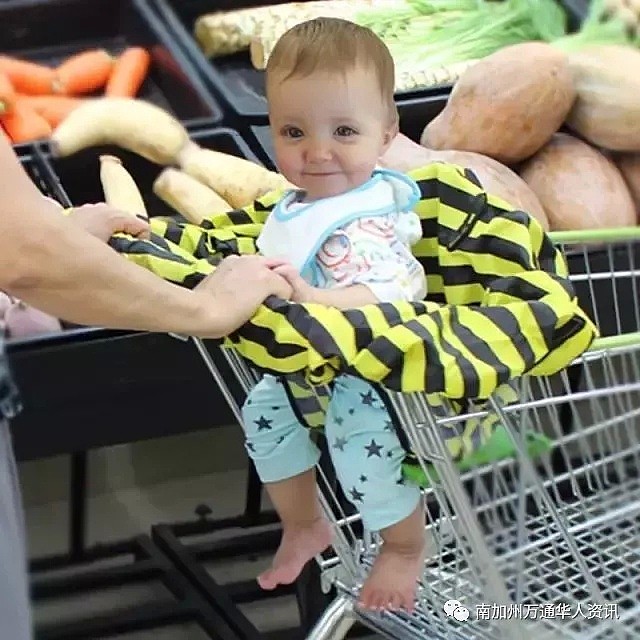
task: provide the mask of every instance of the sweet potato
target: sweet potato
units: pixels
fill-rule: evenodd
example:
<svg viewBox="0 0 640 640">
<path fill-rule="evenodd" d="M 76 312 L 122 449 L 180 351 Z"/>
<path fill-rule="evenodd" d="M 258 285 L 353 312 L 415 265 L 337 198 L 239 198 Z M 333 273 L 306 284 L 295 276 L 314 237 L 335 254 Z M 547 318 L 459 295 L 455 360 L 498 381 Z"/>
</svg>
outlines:
<svg viewBox="0 0 640 640">
<path fill-rule="evenodd" d="M 546 212 L 552 230 L 583 230 L 631 226 L 636 224 L 636 213 L 632 198 L 621 174 L 612 161 L 590 145 L 567 134 L 557 133 L 549 143 L 521 167 L 520 175 L 538 197 Z"/>
<path fill-rule="evenodd" d="M 628 187 L 639 215 L 640 215 L 640 152 L 633 154 L 620 154 L 614 157 L 614 162 L 622 174 Z"/>
<path fill-rule="evenodd" d="M 594 145 L 615 151 L 640 151 L 640 51 L 630 46 L 609 45 L 605 46 L 594 46 L 569 53 L 569 62 L 577 92 L 577 98 L 566 120 L 567 125 L 582 137 Z"/>
<path fill-rule="evenodd" d="M 445 108 L 424 130 L 421 141 L 427 148 L 472 151 L 491 157 L 505 164 L 516 163 L 529 157 L 539 150 L 559 128 L 572 107 L 575 97 L 575 90 L 567 58 L 563 52 L 545 43 L 530 42 L 506 47 L 481 60 L 464 73 L 455 85 Z"/>
<path fill-rule="evenodd" d="M 4 316 L 4 322 L 10 338 L 19 338 L 42 334 L 55 333 L 61 331 L 62 327 L 60 321 L 56 318 L 48 314 L 26 304 L 18 300 L 7 310 Z"/>
<path fill-rule="evenodd" d="M 443 162 L 455 164 L 472 170 L 486 191 L 502 199 L 513 207 L 526 212 L 538 220 L 546 231 L 550 227 L 544 210 L 537 197 L 519 176 L 507 167 L 492 159 L 473 152 L 455 151 L 436 151 L 428 149 L 399 134 L 380 161 L 381 166 L 405 172 L 424 166 L 433 162 Z"/>
</svg>

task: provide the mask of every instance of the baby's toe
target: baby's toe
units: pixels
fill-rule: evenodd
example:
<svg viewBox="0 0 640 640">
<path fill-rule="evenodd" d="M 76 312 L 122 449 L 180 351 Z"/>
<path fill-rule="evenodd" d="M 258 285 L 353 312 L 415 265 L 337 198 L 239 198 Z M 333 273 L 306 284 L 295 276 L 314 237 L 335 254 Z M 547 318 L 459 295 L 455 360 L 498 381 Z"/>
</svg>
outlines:
<svg viewBox="0 0 640 640">
<path fill-rule="evenodd" d="M 415 591 L 410 589 L 401 595 L 401 605 L 406 611 L 410 613 L 414 611 L 415 605 Z"/>
</svg>

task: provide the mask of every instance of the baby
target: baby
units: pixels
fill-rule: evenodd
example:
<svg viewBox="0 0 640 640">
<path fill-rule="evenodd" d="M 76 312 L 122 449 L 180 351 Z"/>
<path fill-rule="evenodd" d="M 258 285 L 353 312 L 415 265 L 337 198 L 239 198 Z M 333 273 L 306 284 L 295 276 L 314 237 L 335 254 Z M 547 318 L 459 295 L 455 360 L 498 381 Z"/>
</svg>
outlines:
<svg viewBox="0 0 640 640">
<path fill-rule="evenodd" d="M 411 210 L 421 197 L 416 183 L 400 173 L 375 168 L 398 132 L 398 116 L 394 100 L 394 64 L 387 47 L 372 31 L 341 19 L 320 18 L 295 26 L 280 39 L 267 63 L 266 80 L 269 115 L 278 169 L 298 189 L 289 191 L 272 211 L 256 244 L 261 254 L 286 261 L 276 269 L 291 283 L 294 302 L 317 303 L 342 309 L 398 300 L 418 301 L 426 296 L 425 273 L 409 248 L 422 237 L 419 217 Z M 384 545 L 360 593 L 360 606 L 375 609 L 413 609 L 417 578 L 422 570 L 425 542 L 424 515 L 419 488 L 403 481 L 401 466 L 405 453 L 382 399 L 371 385 L 353 376 L 343 375 L 336 380 L 326 418 L 325 432 L 336 473 L 346 495 L 359 511 L 367 529 L 380 532 Z M 243 408 L 246 447 L 282 521 L 283 536 L 271 568 L 257 578 L 264 590 L 295 581 L 305 564 L 331 543 L 331 527 L 322 514 L 316 491 L 314 468 L 320 453 L 292 410 L 283 385 L 275 377 L 265 376 L 250 394 Z"/>
</svg>

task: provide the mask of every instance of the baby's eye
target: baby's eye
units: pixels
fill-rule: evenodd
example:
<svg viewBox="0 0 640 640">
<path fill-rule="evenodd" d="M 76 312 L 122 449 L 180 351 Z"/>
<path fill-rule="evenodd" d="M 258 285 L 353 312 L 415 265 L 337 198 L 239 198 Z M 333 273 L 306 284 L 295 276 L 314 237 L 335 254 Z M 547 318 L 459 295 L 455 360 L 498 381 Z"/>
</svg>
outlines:
<svg viewBox="0 0 640 640">
<path fill-rule="evenodd" d="M 285 137 L 294 138 L 299 138 L 303 136 L 302 130 L 296 127 L 289 126 L 283 128 L 281 132 Z"/>
<path fill-rule="evenodd" d="M 336 130 L 336 135 L 340 136 L 341 137 L 349 137 L 357 134 L 357 132 L 351 127 L 343 125 L 344 126 L 339 126 Z"/>
</svg>

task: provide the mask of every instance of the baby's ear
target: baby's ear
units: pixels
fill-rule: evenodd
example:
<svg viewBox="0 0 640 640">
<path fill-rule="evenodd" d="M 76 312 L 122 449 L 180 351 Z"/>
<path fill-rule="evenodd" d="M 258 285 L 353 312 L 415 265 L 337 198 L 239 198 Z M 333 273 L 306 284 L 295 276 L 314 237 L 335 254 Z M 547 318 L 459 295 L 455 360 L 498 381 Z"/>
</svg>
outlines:
<svg viewBox="0 0 640 640">
<path fill-rule="evenodd" d="M 391 144 L 398 134 L 399 132 L 398 124 L 394 123 L 390 128 L 386 130 L 383 139 L 383 149 L 382 156 L 387 151 Z"/>
</svg>

